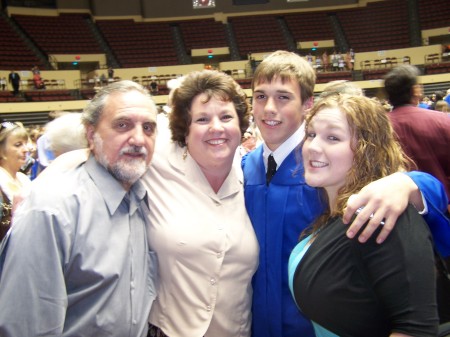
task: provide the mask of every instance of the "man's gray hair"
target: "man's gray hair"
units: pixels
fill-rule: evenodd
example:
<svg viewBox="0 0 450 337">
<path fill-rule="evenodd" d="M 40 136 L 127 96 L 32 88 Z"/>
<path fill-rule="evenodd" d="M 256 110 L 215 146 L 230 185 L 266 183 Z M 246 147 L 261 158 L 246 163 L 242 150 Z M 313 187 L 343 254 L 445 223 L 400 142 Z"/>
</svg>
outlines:
<svg viewBox="0 0 450 337">
<path fill-rule="evenodd" d="M 121 80 L 123 81 L 114 82 L 105 87 L 102 88 L 88 104 L 84 110 L 82 117 L 82 121 L 85 126 L 91 125 L 95 127 L 97 125 L 101 115 L 110 96 L 117 93 L 125 93 L 131 91 L 137 91 L 148 97 L 154 106 L 156 112 L 156 105 L 153 100 L 148 90 L 141 85 L 133 81 L 129 80 Z"/>
</svg>

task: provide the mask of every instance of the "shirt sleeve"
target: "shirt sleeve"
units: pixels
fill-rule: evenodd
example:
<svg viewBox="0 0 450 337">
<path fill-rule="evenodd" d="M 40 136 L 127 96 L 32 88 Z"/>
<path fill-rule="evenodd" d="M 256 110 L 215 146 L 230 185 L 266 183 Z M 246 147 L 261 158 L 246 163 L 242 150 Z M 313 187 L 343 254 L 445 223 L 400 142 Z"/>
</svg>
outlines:
<svg viewBox="0 0 450 337">
<path fill-rule="evenodd" d="M 444 214 L 447 212 L 448 200 L 442 184 L 436 178 L 429 174 L 419 171 L 405 172 L 414 182 L 418 187 L 426 201 L 428 213 L 423 217 L 428 225 L 433 237 L 436 249 L 442 256 L 446 257 L 450 256 L 450 219 Z"/>
<path fill-rule="evenodd" d="M 436 303 L 436 295 L 434 265 L 434 256 L 431 236 L 425 224 L 414 208 L 410 206 L 406 212 L 400 217 L 394 229 L 387 240 L 381 245 L 376 244 L 373 239 L 364 245 L 355 240 L 353 246 L 359 258 L 359 267 L 373 289 L 377 298 L 390 320 L 393 332 L 399 332 L 416 336 L 427 336 L 436 335 L 438 323 Z"/>
<path fill-rule="evenodd" d="M 3 263 L 0 267 L 0 336 L 60 336 L 63 330 L 67 303 L 67 298 L 64 277 L 64 266 L 70 250 L 70 238 L 68 226 L 60 221 L 56 215 L 43 211 L 32 210 L 16 213 L 13 226 L 1 256 Z"/>
</svg>

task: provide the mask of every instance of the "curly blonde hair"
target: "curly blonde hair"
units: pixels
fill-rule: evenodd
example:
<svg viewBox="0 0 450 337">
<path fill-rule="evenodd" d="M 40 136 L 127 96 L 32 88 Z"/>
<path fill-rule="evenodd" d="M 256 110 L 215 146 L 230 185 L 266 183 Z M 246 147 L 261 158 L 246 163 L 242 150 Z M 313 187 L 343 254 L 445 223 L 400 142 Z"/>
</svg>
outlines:
<svg viewBox="0 0 450 337">
<path fill-rule="evenodd" d="M 351 147 L 354 154 L 353 164 L 346 176 L 344 185 L 339 189 L 335 209 L 331 214 L 329 210 L 317 220 L 313 227 L 313 231 L 317 230 L 331 217 L 343 215 L 348 199 L 351 195 L 357 193 L 369 183 L 399 171 L 409 170 L 415 166 L 411 159 L 404 153 L 398 141 L 388 117 L 382 105 L 377 101 L 367 97 L 336 93 L 320 99 L 306 116 L 306 127 L 321 110 L 328 108 L 338 108 L 344 115 L 348 123 L 353 141 Z M 324 195 L 324 189 L 320 189 Z"/>
</svg>

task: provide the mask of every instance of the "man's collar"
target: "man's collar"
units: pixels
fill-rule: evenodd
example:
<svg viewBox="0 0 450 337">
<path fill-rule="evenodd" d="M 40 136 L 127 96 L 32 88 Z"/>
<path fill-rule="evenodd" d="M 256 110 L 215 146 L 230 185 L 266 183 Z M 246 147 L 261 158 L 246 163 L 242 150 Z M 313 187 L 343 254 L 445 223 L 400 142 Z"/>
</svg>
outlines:
<svg viewBox="0 0 450 337">
<path fill-rule="evenodd" d="M 278 167 L 280 167 L 282 163 L 285 159 L 300 143 L 303 139 L 305 134 L 305 122 L 303 122 L 297 130 L 283 143 L 274 151 L 270 150 L 264 142 L 263 145 L 263 155 L 264 161 L 267 165 L 268 156 L 272 153 L 276 162 Z"/>
</svg>

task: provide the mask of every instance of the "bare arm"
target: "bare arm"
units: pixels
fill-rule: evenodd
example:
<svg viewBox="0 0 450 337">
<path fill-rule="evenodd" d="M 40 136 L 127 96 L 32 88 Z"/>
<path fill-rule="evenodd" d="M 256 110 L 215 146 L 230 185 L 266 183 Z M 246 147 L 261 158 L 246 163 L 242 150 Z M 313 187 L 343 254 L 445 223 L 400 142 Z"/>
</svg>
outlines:
<svg viewBox="0 0 450 337">
<path fill-rule="evenodd" d="M 380 224 L 384 223 L 383 228 L 377 238 L 377 243 L 382 243 L 389 234 L 394 226 L 399 215 L 403 213 L 409 203 L 413 204 L 418 211 L 422 211 L 424 207 L 420 190 L 411 178 L 404 173 L 398 172 L 373 182 L 364 187 L 354 198 L 349 199 L 343 219 L 344 223 L 349 223 L 352 217 L 359 208 L 363 207 L 347 231 L 347 236 L 352 239 L 363 225 L 370 219 L 369 223 L 357 239 L 361 242 L 366 242 Z"/>
</svg>

